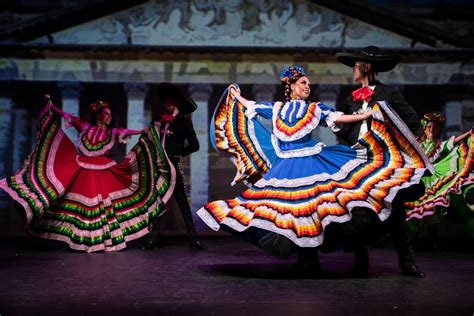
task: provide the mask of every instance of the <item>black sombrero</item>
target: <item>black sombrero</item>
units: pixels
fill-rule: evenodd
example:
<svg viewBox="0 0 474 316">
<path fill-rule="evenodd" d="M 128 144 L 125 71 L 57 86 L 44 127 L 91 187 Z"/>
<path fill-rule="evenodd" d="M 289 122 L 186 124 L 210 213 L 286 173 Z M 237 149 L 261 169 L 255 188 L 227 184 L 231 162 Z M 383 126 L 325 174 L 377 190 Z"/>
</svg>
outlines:
<svg viewBox="0 0 474 316">
<path fill-rule="evenodd" d="M 179 106 L 178 107 L 181 114 L 189 114 L 197 109 L 197 104 L 190 97 L 185 94 L 176 86 L 170 83 L 166 82 L 161 82 L 157 88 L 158 98 L 163 102 L 168 99 L 172 99 L 178 102 Z"/>
<path fill-rule="evenodd" d="M 336 53 L 336 57 L 338 61 L 350 67 L 354 67 L 356 61 L 360 61 L 369 63 L 373 65 L 375 72 L 384 72 L 392 70 L 398 63 L 402 57 L 399 55 L 389 55 L 383 54 L 379 48 L 375 46 L 368 46 L 363 49 L 357 53 Z"/>
</svg>

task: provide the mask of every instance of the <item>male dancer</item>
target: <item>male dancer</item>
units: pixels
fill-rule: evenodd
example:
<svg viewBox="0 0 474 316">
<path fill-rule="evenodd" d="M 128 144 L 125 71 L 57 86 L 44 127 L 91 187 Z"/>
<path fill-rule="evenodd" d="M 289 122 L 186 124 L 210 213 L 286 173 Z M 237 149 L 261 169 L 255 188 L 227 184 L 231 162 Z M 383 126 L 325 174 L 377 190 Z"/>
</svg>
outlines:
<svg viewBox="0 0 474 316">
<path fill-rule="evenodd" d="M 164 106 L 164 113 L 157 120 L 161 122 L 160 133 L 163 146 L 176 171 L 176 182 L 173 194 L 181 212 L 186 226 L 190 247 L 200 250 L 206 250 L 208 247 L 198 240 L 196 230 L 186 192 L 183 173 L 180 160 L 181 158 L 199 150 L 199 143 L 191 120 L 184 116 L 192 112 L 197 109 L 197 105 L 192 99 L 185 95 L 175 86 L 169 83 L 163 82 L 158 87 L 158 95 Z M 143 249 L 147 250 L 156 249 L 160 247 L 159 229 L 162 217 L 158 217 L 151 226 L 149 240 Z"/>
<path fill-rule="evenodd" d="M 348 53 L 336 53 L 338 61 L 352 68 L 353 80 L 363 86 L 354 91 L 338 109 L 346 114 L 363 113 L 372 107 L 376 101 L 386 101 L 392 109 L 396 112 L 415 135 L 421 135 L 422 130 L 417 113 L 405 100 L 400 91 L 382 84 L 375 76 L 380 72 L 386 72 L 392 70 L 400 60 L 400 55 L 384 55 L 379 48 L 374 46 L 368 46 L 356 54 Z M 392 236 L 398 256 L 400 269 L 402 274 L 420 278 L 424 278 L 425 274 L 419 270 L 415 263 L 413 248 L 410 244 L 404 224 L 406 215 L 403 205 L 404 197 L 400 197 L 394 204 L 393 211 L 386 224 Z M 337 135 L 349 145 L 353 145 L 370 127 L 370 118 L 367 121 L 345 124 Z M 368 275 L 369 262 L 368 251 L 366 247 L 356 250 L 354 264 L 351 271 L 354 276 L 364 277 Z M 418 191 L 425 189 L 417 187 Z M 416 193 L 421 195 L 420 191 Z"/>
</svg>

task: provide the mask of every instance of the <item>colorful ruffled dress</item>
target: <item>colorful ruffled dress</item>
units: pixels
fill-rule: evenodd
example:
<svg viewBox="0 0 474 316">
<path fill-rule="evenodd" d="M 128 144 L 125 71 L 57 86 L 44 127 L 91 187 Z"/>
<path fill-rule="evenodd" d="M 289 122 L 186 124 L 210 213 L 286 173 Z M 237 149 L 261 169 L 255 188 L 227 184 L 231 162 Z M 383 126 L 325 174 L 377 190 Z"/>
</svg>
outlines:
<svg viewBox="0 0 474 316">
<path fill-rule="evenodd" d="M 392 202 L 400 190 L 418 183 L 431 164 L 416 140 L 404 123 L 383 101 L 374 107 L 371 130 L 352 147 L 340 145 L 328 146 L 312 138 L 311 133 L 317 126 L 326 126 L 336 131 L 339 127 L 334 123 L 341 114 L 319 102 L 308 103 L 302 100 L 292 100 L 287 102 L 259 103 L 250 102 L 246 108 L 230 93 L 230 86 L 220 100 L 211 124 L 211 141 L 216 149 L 231 158 L 237 169 L 237 174 L 233 182 L 246 181 L 252 185 L 237 198 L 210 202 L 196 212 L 211 229 L 217 230 L 223 225 L 226 230 L 241 232 L 255 228 L 283 236 L 299 247 L 318 247 L 324 243 L 325 229 L 330 223 L 344 223 L 351 219 L 353 209 L 357 207 L 368 208 L 382 221 L 388 218 L 392 209 Z M 272 134 L 258 117 L 272 120 Z"/>
<path fill-rule="evenodd" d="M 419 218 L 424 216 L 433 214 L 444 215 L 450 206 L 458 212 L 462 217 L 468 221 L 468 229 L 474 237 L 474 202 L 467 197 L 468 194 L 473 195 L 474 183 L 474 145 L 472 141 L 474 131 L 471 129 L 471 135 L 465 140 L 454 146 L 454 136 L 447 140 L 443 141 L 424 140 L 421 144 L 427 155 L 434 166 L 435 173 L 430 176 L 423 177 L 422 180 L 426 188 L 425 194 L 418 201 L 406 203 L 407 209 L 408 219 Z M 410 226 L 413 231 L 415 226 Z"/>
<path fill-rule="evenodd" d="M 36 146 L 19 171 L 13 176 L 0 180 L 0 187 L 4 190 L 15 200 L 22 205 L 26 212 L 26 228 L 30 234 L 38 237 L 64 241 L 73 249 L 89 252 L 98 251 L 116 251 L 126 247 L 126 242 L 140 237 L 148 232 L 149 222 L 165 211 L 165 203 L 169 198 L 174 187 L 175 174 L 160 143 L 159 126 L 151 125 L 143 131 L 139 140 L 122 162 L 118 163 L 106 156 L 117 140 L 122 140 L 127 130 L 119 129 L 100 128 L 80 121 L 77 117 L 66 115 L 67 121 L 79 131 L 78 145 L 80 154 L 60 126 L 61 117 L 47 108 L 40 114 Z"/>
</svg>

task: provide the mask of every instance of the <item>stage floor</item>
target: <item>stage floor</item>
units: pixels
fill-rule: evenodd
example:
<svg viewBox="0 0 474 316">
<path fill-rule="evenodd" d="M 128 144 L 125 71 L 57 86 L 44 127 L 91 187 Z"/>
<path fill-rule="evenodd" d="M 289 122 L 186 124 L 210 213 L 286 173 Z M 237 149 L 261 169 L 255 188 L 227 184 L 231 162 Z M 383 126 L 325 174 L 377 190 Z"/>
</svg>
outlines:
<svg viewBox="0 0 474 316">
<path fill-rule="evenodd" d="M 208 251 L 191 250 L 184 238 L 168 237 L 162 249 L 151 251 L 141 251 L 141 241 L 132 243 L 131 247 L 121 252 L 87 254 L 63 249 L 62 244 L 54 242 L 28 238 L 0 240 L 0 315 L 126 315 L 130 314 L 149 315 L 400 315 L 474 315 L 474 252 L 417 252 L 418 266 L 428 275 L 424 280 L 400 275 L 398 270 L 396 254 L 392 248 L 374 248 L 370 250 L 371 260 L 370 279 L 350 279 L 347 274 L 352 262 L 352 255 L 340 252 L 321 256 L 321 263 L 329 275 L 321 279 L 299 278 L 294 275 L 291 268 L 296 258 L 281 260 L 266 255 L 251 245 L 232 237 L 210 237 L 201 239 L 210 247 Z"/>
</svg>

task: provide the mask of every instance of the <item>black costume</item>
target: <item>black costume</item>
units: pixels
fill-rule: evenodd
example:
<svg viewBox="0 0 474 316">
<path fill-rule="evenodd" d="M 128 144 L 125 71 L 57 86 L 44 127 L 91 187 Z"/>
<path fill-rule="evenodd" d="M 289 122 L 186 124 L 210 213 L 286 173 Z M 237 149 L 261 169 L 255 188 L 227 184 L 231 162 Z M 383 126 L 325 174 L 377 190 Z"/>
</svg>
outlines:
<svg viewBox="0 0 474 316">
<path fill-rule="evenodd" d="M 203 250 L 208 248 L 198 240 L 196 230 L 187 196 L 187 192 L 181 162 L 181 158 L 199 150 L 199 143 L 191 120 L 183 115 L 190 113 L 197 108 L 196 104 L 173 85 L 168 83 L 163 83 L 158 86 L 158 93 L 161 100 L 165 100 L 170 99 L 177 103 L 180 112 L 175 116 L 165 114 L 155 119 L 161 123 L 160 130 L 160 135 L 164 149 L 168 156 L 176 171 L 176 182 L 173 194 L 175 198 L 183 217 L 191 247 Z M 150 229 L 150 237 L 149 242 L 145 249 L 158 248 L 160 239 L 159 234 L 160 229 L 161 217 L 158 217 L 152 225 Z"/>
<path fill-rule="evenodd" d="M 368 103 L 368 107 L 372 108 L 376 101 L 386 101 L 390 106 L 400 117 L 410 129 L 412 133 L 416 136 L 422 135 L 423 131 L 420 124 L 420 121 L 416 112 L 405 100 L 401 92 L 397 89 L 386 86 L 379 82 L 376 82 L 376 84 L 373 95 Z M 359 133 L 362 122 L 354 122 L 356 123 L 344 124 L 341 129 L 337 134 L 347 145 L 352 145 L 356 143 L 359 137 Z M 363 101 L 353 101 L 352 96 L 348 96 L 343 104 L 337 107 L 337 110 L 344 112 L 346 114 L 356 114 L 362 107 Z M 370 129 L 370 120 L 368 120 L 367 124 Z"/>
<path fill-rule="evenodd" d="M 357 209 L 352 211 L 364 215 L 356 217 L 352 224 L 356 227 L 361 226 L 374 226 L 370 235 L 377 234 L 381 237 L 388 231 L 392 236 L 399 260 L 399 265 L 402 273 L 418 277 L 425 277 L 416 267 L 414 253 L 407 234 L 405 226 L 406 214 L 403 202 L 407 200 L 413 200 L 423 195 L 424 187 L 421 183 L 398 195 L 394 202 L 393 211 L 389 218 L 381 224 L 376 224 L 374 219 L 366 216 L 364 209 Z M 407 103 L 399 90 L 386 86 L 377 81 L 372 83 L 375 87 L 372 95 L 368 101 L 367 108 L 371 108 L 378 101 L 386 101 L 389 105 L 401 118 L 415 136 L 421 135 L 423 131 L 416 111 Z M 343 53 L 336 55 L 339 61 L 353 68 L 356 60 L 374 64 L 376 71 L 389 71 L 399 62 L 400 56 L 385 56 L 381 54 L 378 48 L 372 46 L 364 48 L 358 55 Z M 336 135 L 349 145 L 355 144 L 360 136 L 362 121 L 344 125 Z M 353 245 L 351 250 L 355 250 L 356 258 L 353 269 L 354 274 L 366 275 L 368 267 L 368 253 L 363 244 Z M 352 94 L 337 109 L 347 114 L 359 113 L 362 108 L 364 101 L 353 101 Z M 337 229 L 349 229 L 350 225 L 343 227 L 336 227 L 334 234 L 345 236 L 346 248 L 348 241 L 350 244 L 350 232 L 342 232 Z M 370 118 L 367 122 L 367 128 L 370 129 Z M 359 241 L 364 239 L 359 237 Z M 364 240 L 369 240 L 368 236 Z"/>
</svg>

